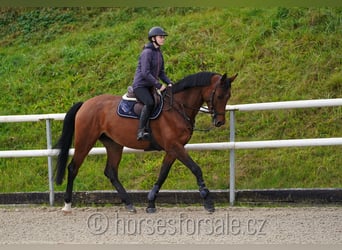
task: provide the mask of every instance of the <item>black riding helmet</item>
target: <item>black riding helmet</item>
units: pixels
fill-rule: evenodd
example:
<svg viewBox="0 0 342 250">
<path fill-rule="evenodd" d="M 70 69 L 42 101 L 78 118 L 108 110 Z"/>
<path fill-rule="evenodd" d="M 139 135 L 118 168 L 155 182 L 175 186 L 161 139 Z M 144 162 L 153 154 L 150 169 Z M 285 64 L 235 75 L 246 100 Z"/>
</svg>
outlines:
<svg viewBox="0 0 342 250">
<path fill-rule="evenodd" d="M 149 32 L 148 34 L 148 38 L 152 43 L 152 37 L 159 36 L 165 36 L 169 35 L 164 31 L 164 29 L 158 26 L 154 27 L 152 27 Z"/>
</svg>

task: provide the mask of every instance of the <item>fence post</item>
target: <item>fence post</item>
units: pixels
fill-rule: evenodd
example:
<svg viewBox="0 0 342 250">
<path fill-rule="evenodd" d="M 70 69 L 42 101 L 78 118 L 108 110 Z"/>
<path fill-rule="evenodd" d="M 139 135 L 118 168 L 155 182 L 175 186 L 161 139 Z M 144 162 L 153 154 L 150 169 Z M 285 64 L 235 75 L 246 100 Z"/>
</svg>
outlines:
<svg viewBox="0 0 342 250">
<path fill-rule="evenodd" d="M 235 149 L 233 146 L 230 150 L 230 189 L 229 195 L 230 205 L 233 206 L 235 201 Z M 230 110 L 230 142 L 235 142 L 235 110 Z"/>
<path fill-rule="evenodd" d="M 55 205 L 54 204 L 54 193 L 53 176 L 53 172 L 52 157 L 50 154 L 48 157 L 48 170 L 49 188 L 49 201 L 51 206 Z M 51 119 L 46 119 L 46 131 L 47 145 L 47 149 L 52 149 L 51 128 Z"/>
</svg>

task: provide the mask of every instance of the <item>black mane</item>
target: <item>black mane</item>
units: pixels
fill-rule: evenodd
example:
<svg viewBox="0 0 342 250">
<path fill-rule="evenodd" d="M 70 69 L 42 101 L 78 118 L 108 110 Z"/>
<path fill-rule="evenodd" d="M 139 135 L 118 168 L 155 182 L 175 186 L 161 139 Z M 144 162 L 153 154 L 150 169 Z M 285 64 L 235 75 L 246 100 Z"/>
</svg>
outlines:
<svg viewBox="0 0 342 250">
<path fill-rule="evenodd" d="M 212 76 L 216 74 L 217 73 L 209 72 L 200 72 L 198 73 L 189 75 L 185 77 L 181 80 L 176 83 L 172 88 L 173 93 L 177 93 L 184 90 L 188 88 L 201 86 L 205 86 L 210 85 L 211 80 Z"/>
</svg>

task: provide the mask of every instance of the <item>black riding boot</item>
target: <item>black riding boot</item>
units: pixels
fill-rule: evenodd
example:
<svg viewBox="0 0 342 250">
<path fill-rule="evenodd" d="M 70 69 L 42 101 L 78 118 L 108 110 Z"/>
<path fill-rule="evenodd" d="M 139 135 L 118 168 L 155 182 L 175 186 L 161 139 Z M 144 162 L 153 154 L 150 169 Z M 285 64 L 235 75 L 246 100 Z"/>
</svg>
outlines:
<svg viewBox="0 0 342 250">
<path fill-rule="evenodd" d="M 144 105 L 143 109 L 142 109 L 139 122 L 139 126 L 137 136 L 137 140 L 141 140 L 148 139 L 149 137 L 149 133 L 144 129 L 146 129 L 146 125 L 149 119 L 151 111 L 150 113 L 150 111 L 146 105 Z"/>
</svg>

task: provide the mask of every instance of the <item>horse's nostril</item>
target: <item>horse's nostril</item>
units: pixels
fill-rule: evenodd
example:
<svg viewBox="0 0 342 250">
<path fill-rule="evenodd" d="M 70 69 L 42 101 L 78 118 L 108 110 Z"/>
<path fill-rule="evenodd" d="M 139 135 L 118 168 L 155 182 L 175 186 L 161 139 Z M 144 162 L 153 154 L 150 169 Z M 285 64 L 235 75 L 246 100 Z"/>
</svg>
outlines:
<svg viewBox="0 0 342 250">
<path fill-rule="evenodd" d="M 216 127 L 219 127 L 225 124 L 224 123 L 223 121 L 216 121 L 215 124 Z"/>
</svg>

